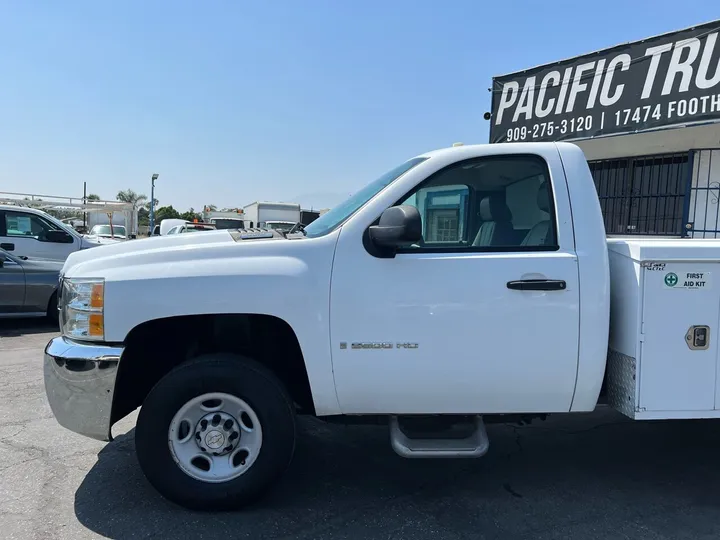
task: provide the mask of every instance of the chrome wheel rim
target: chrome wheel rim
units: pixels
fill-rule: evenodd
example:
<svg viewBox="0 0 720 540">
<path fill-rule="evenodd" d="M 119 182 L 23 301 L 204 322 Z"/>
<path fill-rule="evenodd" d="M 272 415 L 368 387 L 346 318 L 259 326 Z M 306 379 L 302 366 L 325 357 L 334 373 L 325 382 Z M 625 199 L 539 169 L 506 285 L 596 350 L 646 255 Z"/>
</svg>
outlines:
<svg viewBox="0 0 720 540">
<path fill-rule="evenodd" d="M 177 465 L 189 476 L 200 481 L 214 483 L 227 482 L 242 475 L 253 465 L 259 454 L 262 444 L 262 429 L 257 415 L 247 402 L 235 396 L 225 393 L 206 393 L 190 400 L 179 409 L 172 419 L 168 432 L 168 441 L 172 457 Z"/>
</svg>

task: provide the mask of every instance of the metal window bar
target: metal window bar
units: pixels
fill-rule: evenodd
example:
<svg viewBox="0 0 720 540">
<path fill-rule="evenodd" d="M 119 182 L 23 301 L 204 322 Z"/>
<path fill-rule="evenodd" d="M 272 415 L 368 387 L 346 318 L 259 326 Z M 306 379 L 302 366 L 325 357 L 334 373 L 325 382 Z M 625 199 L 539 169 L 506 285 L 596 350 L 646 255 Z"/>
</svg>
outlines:
<svg viewBox="0 0 720 540">
<path fill-rule="evenodd" d="M 687 179 L 692 167 L 689 152 L 590 161 L 589 164 L 599 198 L 607 235 L 637 235 L 682 236 L 686 235 L 686 220 Z"/>
<path fill-rule="evenodd" d="M 720 148 L 703 148 L 693 150 L 693 174 L 688 183 L 689 197 L 686 210 L 686 226 L 689 235 L 698 238 L 720 238 Z"/>
</svg>

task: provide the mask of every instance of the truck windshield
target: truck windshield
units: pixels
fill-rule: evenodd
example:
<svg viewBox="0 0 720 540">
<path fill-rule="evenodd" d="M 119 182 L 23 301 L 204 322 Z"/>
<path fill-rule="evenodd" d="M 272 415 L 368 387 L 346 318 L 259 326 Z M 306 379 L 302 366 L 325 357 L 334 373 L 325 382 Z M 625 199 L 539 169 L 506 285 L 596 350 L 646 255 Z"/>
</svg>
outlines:
<svg viewBox="0 0 720 540">
<path fill-rule="evenodd" d="M 217 229 L 243 229 L 244 225 L 243 221 L 239 219 L 227 218 L 213 218 L 212 222 Z"/>
<path fill-rule="evenodd" d="M 126 236 L 125 226 L 115 225 L 111 229 L 110 225 L 95 225 L 90 232 L 91 235 L 108 235 L 108 236 L 112 234 L 118 236 Z"/>
<path fill-rule="evenodd" d="M 344 201 L 315 220 L 303 229 L 307 237 L 318 237 L 329 233 L 343 223 L 378 193 L 395 180 L 428 158 L 422 157 L 411 159 L 392 169 L 354 194 Z"/>
</svg>

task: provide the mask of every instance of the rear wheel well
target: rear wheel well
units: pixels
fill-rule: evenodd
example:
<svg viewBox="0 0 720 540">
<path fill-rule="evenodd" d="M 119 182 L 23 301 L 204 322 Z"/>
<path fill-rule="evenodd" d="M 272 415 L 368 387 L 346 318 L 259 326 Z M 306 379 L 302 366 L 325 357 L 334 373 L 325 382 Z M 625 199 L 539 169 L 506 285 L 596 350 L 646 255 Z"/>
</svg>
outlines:
<svg viewBox="0 0 720 540">
<path fill-rule="evenodd" d="M 290 325 L 281 319 L 273 316 L 252 314 L 219 314 L 215 315 L 198 315 L 164 318 L 146 322 L 134 328 L 127 336 L 115 386 L 111 419 L 111 425 L 142 405 L 145 398 L 156 383 L 173 368 L 185 361 L 203 354 L 216 353 L 235 353 L 251 358 L 269 368 L 281 381 L 296 404 L 300 414 L 315 414 L 311 391 L 304 360 L 297 338 Z"/>
</svg>

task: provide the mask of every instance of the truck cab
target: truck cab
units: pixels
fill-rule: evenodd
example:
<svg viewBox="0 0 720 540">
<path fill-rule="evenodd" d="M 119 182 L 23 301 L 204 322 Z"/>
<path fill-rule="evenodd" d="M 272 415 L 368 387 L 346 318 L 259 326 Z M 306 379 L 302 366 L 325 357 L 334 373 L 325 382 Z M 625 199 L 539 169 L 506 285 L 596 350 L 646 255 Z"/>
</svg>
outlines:
<svg viewBox="0 0 720 540">
<path fill-rule="evenodd" d="M 373 419 L 388 422 L 394 451 L 404 457 L 479 457 L 488 450 L 484 422 L 494 417 L 594 410 L 605 374 L 610 305 L 608 255 L 603 220 L 590 171 L 581 149 L 565 142 L 458 146 L 427 153 L 400 163 L 301 230 L 286 234 L 260 230 L 218 230 L 199 235 L 173 235 L 140 244 L 130 242 L 104 247 L 94 258 L 81 253 L 70 256 L 63 269 L 59 300 L 62 335 L 48 343 L 45 355 L 46 392 L 56 419 L 69 429 L 102 440 L 110 440 L 112 424 L 140 406 L 135 438 L 139 462 L 150 482 L 167 498 L 191 508 L 239 507 L 256 499 L 286 469 L 295 448 L 295 415 L 308 414 L 328 421 Z M 427 416 L 450 422 L 467 420 L 471 429 L 464 439 L 413 436 L 405 423 Z"/>
<path fill-rule="evenodd" d="M 10 205 L 0 205 L 0 248 L 17 257 L 28 257 L 36 259 L 63 261 L 73 252 L 99 246 L 101 242 L 85 237 L 66 224 L 40 209 Z"/>
</svg>

